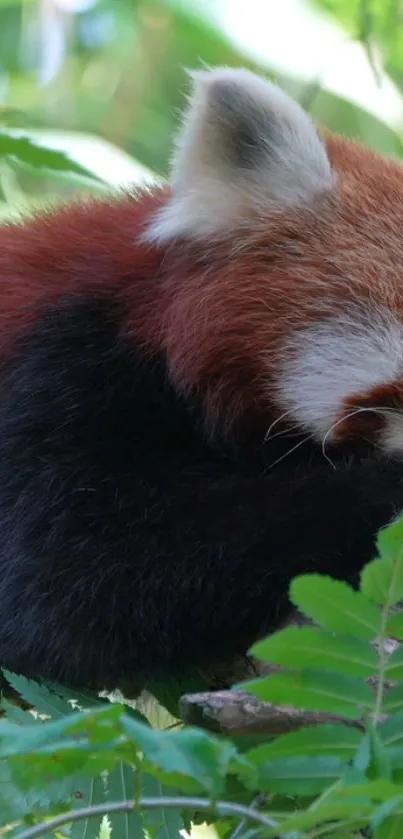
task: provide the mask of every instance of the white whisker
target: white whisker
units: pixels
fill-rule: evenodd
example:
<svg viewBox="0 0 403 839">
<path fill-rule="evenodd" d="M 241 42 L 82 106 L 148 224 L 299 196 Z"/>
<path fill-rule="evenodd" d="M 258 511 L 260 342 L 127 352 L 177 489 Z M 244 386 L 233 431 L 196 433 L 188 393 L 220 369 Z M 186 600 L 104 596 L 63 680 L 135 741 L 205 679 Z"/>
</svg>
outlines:
<svg viewBox="0 0 403 839">
<path fill-rule="evenodd" d="M 357 407 L 348 414 L 344 415 L 331 425 L 323 437 L 321 447 L 323 456 L 331 465 L 333 469 L 337 468 L 326 452 L 326 444 L 329 436 L 337 426 L 358 414 L 371 412 L 372 413 L 378 413 L 382 416 L 385 410 L 384 408 L 375 407 Z M 400 413 L 398 410 L 394 413 Z"/>
<path fill-rule="evenodd" d="M 380 414 L 381 416 L 386 414 L 394 416 L 399 415 L 403 415 L 403 410 L 389 406 L 379 406 L 369 407 L 365 406 L 359 407 L 345 402 L 343 406 L 345 409 L 351 408 L 351 414 L 345 415 L 334 422 L 325 435 L 325 441 L 333 429 L 340 423 L 354 415 L 363 412 L 372 412 Z M 291 409 L 284 412 L 274 420 L 269 426 L 264 436 L 264 441 L 272 440 L 282 436 L 286 437 L 293 433 L 298 433 L 298 429 L 302 433 L 307 430 L 303 425 L 296 422 L 292 425 L 286 427 L 272 436 L 272 432 L 277 424 L 283 421 L 288 415 L 293 415 L 295 420 L 295 410 Z M 330 404 L 324 401 L 317 404 L 321 406 L 326 406 Z M 310 407 L 308 401 L 304 407 Z"/>
<path fill-rule="evenodd" d="M 271 432 L 276 425 L 280 422 L 286 417 L 291 414 L 294 414 L 294 410 L 290 409 L 285 412 L 275 419 L 270 425 L 265 435 L 265 442 L 270 436 Z"/>
<path fill-rule="evenodd" d="M 303 430 L 298 424 L 294 424 L 296 425 L 289 426 L 285 428 L 273 435 L 269 437 L 266 434 L 264 440 L 266 443 L 269 439 L 271 441 L 281 437 L 288 438 L 294 436 L 300 436 Z"/>
<path fill-rule="evenodd" d="M 312 439 L 313 435 L 309 435 L 300 441 L 285 453 L 267 467 L 268 470 L 271 469 L 282 461 L 290 455 L 305 443 Z"/>
</svg>

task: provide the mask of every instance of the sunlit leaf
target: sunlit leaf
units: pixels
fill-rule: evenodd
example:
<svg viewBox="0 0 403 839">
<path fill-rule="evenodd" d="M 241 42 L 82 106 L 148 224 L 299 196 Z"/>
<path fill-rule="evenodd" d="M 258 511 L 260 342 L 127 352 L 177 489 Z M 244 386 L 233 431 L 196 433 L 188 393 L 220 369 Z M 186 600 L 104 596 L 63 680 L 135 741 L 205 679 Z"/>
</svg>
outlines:
<svg viewBox="0 0 403 839">
<path fill-rule="evenodd" d="M 367 684 L 363 681 L 327 672 L 303 671 L 299 673 L 288 673 L 271 675 L 266 678 L 253 680 L 242 685 L 244 690 L 255 695 L 260 699 L 277 705 L 292 706 L 298 709 L 305 710 L 326 711 L 352 718 L 358 718 L 363 714 L 363 710 L 372 708 L 374 701 L 373 693 Z"/>
<path fill-rule="evenodd" d="M 70 712 L 75 703 L 81 708 L 85 709 L 99 707 L 109 707 L 110 703 L 109 699 L 100 697 L 96 692 L 90 691 L 74 690 L 64 685 L 46 680 L 40 683 L 39 687 L 47 689 L 53 694 L 66 701 L 68 704 Z"/>
<path fill-rule="evenodd" d="M 380 558 L 368 563 L 364 568 L 361 575 L 361 590 L 365 596 L 376 603 L 390 607 L 396 605 L 403 597 L 403 516 L 379 532 L 377 540 Z"/>
<path fill-rule="evenodd" d="M 69 173 L 94 180 L 100 180 L 91 172 L 87 169 L 71 159 L 63 152 L 54 150 L 40 145 L 27 137 L 20 137 L 12 136 L 6 132 L 0 130 L 0 158 L 13 159 L 24 165 L 31 167 L 35 169 L 51 171 L 59 173 Z"/>
<path fill-rule="evenodd" d="M 353 637 L 331 635 L 319 629 L 308 627 L 291 627 L 272 635 L 268 638 L 255 644 L 251 651 L 255 657 L 276 664 L 291 668 L 310 668 L 331 670 L 346 675 L 369 677 L 375 673 L 377 665 L 377 656 L 370 644 Z"/>
<path fill-rule="evenodd" d="M 46 715 L 54 719 L 64 717 L 72 712 L 72 705 L 67 701 L 58 696 L 46 687 L 34 681 L 6 670 L 1 671 L 9 683 L 20 696 L 29 704 L 42 714 Z"/>
<path fill-rule="evenodd" d="M 293 580 L 290 589 L 291 598 L 294 604 L 310 618 L 328 630 L 371 640 L 378 634 L 380 627 L 380 615 L 376 607 L 364 597 L 363 593 L 355 591 L 345 583 L 322 575 L 312 574 L 302 576 Z"/>
</svg>

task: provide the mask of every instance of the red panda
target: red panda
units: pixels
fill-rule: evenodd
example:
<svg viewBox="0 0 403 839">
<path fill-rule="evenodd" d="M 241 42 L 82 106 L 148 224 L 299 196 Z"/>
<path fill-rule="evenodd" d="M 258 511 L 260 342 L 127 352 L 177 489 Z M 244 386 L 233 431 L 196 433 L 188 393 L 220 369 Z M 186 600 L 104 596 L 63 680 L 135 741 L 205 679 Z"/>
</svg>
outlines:
<svg viewBox="0 0 403 839">
<path fill-rule="evenodd" d="M 312 569 L 356 582 L 362 564 L 373 556 L 375 532 L 403 507 L 403 468 L 397 455 L 403 448 L 403 289 L 400 263 L 403 235 L 403 170 L 398 162 L 383 159 L 343 139 L 320 134 L 301 108 L 276 87 L 242 69 L 195 73 L 194 92 L 177 142 L 170 187 L 70 205 L 0 229 L 0 665 L 24 674 L 99 689 L 217 664 L 242 654 L 256 638 L 277 626 L 289 612 L 288 585 L 293 575 Z"/>
</svg>

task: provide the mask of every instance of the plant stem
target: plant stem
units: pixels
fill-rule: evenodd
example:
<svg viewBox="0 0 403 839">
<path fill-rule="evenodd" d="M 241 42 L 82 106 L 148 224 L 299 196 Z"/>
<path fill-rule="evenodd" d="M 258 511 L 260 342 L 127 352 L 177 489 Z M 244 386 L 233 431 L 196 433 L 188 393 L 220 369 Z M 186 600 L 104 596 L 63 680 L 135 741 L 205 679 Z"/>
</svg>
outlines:
<svg viewBox="0 0 403 839">
<path fill-rule="evenodd" d="M 338 790 L 342 785 L 342 779 L 338 779 L 323 791 L 324 792 L 309 806 L 308 810 L 313 811 L 322 805 L 326 800 L 326 799 L 332 795 L 334 791 Z"/>
<path fill-rule="evenodd" d="M 268 829 L 272 830 L 277 827 L 276 822 L 250 807 L 228 802 L 220 802 L 212 803 L 209 799 L 203 798 L 174 797 L 167 797 L 141 798 L 137 801 L 133 800 L 114 802 L 84 808 L 66 813 L 30 828 L 20 834 L 19 839 L 32 839 L 52 832 L 63 825 L 91 817 L 109 815 L 113 813 L 159 809 L 173 809 L 177 808 L 215 812 L 219 816 L 236 816 L 255 822 Z"/>
<path fill-rule="evenodd" d="M 240 839 L 244 831 L 248 821 L 248 818 L 244 818 L 237 826 L 233 832 L 228 839 Z M 255 811 L 268 802 L 268 797 L 262 794 L 258 794 L 253 800 L 249 806 Z"/>
<path fill-rule="evenodd" d="M 375 705 L 373 719 L 373 724 L 377 726 L 382 710 L 386 666 L 388 657 L 385 650 L 386 636 L 386 628 L 389 615 L 389 605 L 385 604 L 382 613 L 380 634 L 379 637 L 378 656 L 379 666 Z"/>
</svg>

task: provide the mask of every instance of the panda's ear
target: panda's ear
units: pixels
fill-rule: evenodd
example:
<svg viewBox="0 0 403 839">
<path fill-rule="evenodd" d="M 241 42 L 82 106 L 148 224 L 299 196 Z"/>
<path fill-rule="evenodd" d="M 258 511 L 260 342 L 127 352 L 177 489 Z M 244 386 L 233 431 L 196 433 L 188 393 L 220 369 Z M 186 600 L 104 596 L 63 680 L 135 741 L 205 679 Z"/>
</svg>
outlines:
<svg viewBox="0 0 403 839">
<path fill-rule="evenodd" d="M 193 91 L 178 139 L 172 167 L 172 196 L 148 230 L 151 238 L 162 241 L 177 236 L 206 237 L 246 221 L 257 212 L 266 213 L 309 200 L 315 193 L 332 188 L 333 177 L 326 150 L 311 120 L 301 107 L 277 87 L 246 70 L 219 69 L 193 73 Z"/>
</svg>

